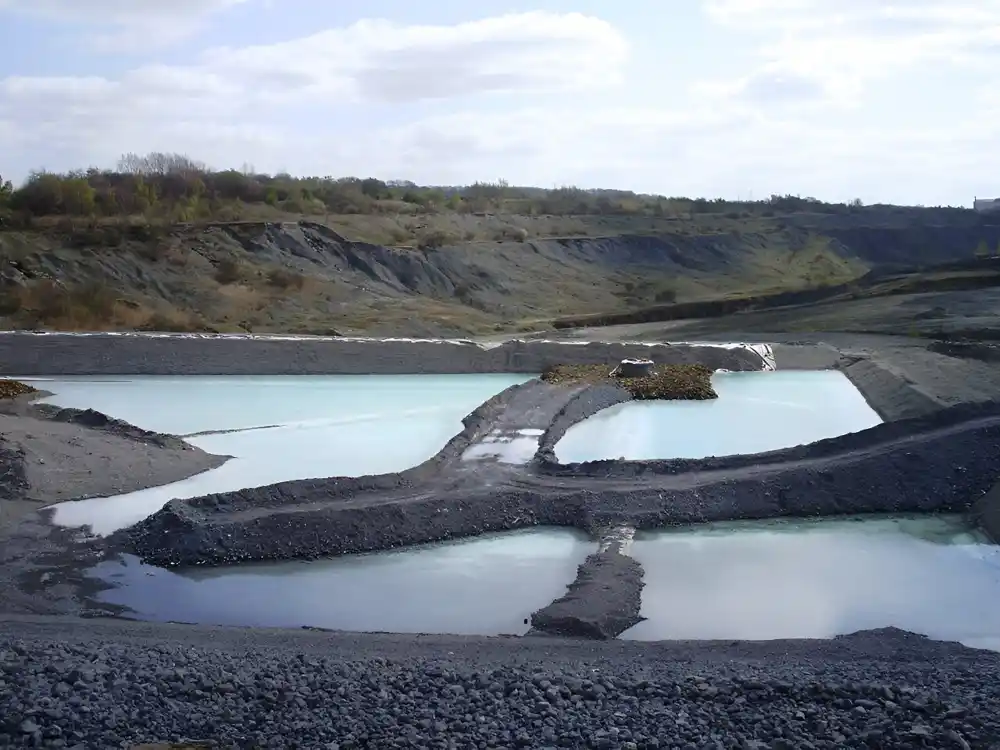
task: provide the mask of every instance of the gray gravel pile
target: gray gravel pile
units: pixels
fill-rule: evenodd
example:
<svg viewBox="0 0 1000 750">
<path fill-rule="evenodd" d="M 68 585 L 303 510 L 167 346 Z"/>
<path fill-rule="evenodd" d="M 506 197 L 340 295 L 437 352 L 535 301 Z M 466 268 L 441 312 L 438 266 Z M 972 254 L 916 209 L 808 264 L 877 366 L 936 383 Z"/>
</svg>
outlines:
<svg viewBox="0 0 1000 750">
<path fill-rule="evenodd" d="M 479 640 L 478 657 L 420 645 L 421 639 L 387 641 L 380 657 L 377 644 L 344 659 L 346 646 L 317 640 L 295 652 L 295 633 L 271 650 L 264 642 L 225 648 L 226 632 L 217 639 L 205 635 L 155 644 L 80 637 L 67 640 L 0 637 L 0 747 L 116 748 L 142 741 L 210 740 L 225 748 L 615 748 L 769 749 L 848 748 L 1000 748 L 1000 703 L 995 654 L 935 650 L 932 643 L 894 652 L 891 642 L 877 660 L 841 647 L 835 658 L 822 658 L 823 647 L 798 647 L 799 654 L 755 659 L 703 658 L 697 645 L 660 650 L 619 643 L 591 651 L 572 645 L 562 652 L 552 643 L 523 641 L 519 657 L 503 642 Z"/>
</svg>

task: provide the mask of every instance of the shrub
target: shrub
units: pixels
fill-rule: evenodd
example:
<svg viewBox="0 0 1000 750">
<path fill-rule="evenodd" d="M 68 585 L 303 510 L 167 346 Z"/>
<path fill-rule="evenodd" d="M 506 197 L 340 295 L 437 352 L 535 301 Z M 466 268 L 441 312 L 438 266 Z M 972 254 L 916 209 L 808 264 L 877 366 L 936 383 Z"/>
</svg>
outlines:
<svg viewBox="0 0 1000 750">
<path fill-rule="evenodd" d="M 242 275 L 240 266 L 237 262 L 231 259 L 223 259 L 218 263 L 214 277 L 217 282 L 221 285 L 227 285 L 235 283 L 240 280 Z"/>
<path fill-rule="evenodd" d="M 300 289 L 304 286 L 305 279 L 302 274 L 284 269 L 272 269 L 267 276 L 267 280 L 269 285 L 282 289 Z"/>
<path fill-rule="evenodd" d="M 718 397 L 711 384 L 712 369 L 702 364 L 656 365 L 653 373 L 647 377 L 625 378 L 612 377 L 610 373 L 615 365 L 557 365 L 544 367 L 541 380 L 554 384 L 606 383 L 617 385 L 625 389 L 637 400 L 710 400 Z"/>
<path fill-rule="evenodd" d="M 451 235 L 441 230 L 431 230 L 421 235 L 418 239 L 418 248 L 422 250 L 431 250 L 455 243 L 455 238 Z"/>
</svg>

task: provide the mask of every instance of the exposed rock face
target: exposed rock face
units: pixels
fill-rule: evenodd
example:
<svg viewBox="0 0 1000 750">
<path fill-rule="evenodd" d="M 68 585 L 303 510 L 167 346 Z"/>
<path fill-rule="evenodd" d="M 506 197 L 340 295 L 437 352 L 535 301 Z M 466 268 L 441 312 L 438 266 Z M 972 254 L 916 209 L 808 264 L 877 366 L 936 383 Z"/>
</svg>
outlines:
<svg viewBox="0 0 1000 750">
<path fill-rule="evenodd" d="M 609 374 L 613 377 L 628 378 L 647 377 L 653 373 L 654 361 L 650 359 L 625 359 Z"/>
</svg>

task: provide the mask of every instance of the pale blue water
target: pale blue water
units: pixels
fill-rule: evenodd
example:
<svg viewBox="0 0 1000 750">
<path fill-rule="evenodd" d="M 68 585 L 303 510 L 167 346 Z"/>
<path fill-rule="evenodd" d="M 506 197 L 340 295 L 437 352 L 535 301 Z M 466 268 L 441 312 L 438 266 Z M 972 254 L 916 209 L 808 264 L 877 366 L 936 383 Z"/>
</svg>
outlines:
<svg viewBox="0 0 1000 750">
<path fill-rule="evenodd" d="M 184 435 L 214 430 L 247 430 L 189 437 L 191 443 L 211 453 L 236 457 L 220 467 L 172 484 L 117 496 L 56 505 L 55 523 L 70 526 L 90 525 L 96 534 L 105 534 L 142 520 L 173 499 L 246 488 L 295 479 L 378 474 L 403 470 L 430 458 L 462 429 L 462 418 L 493 395 L 510 386 L 532 378 L 528 375 L 479 374 L 431 376 L 133 377 L 112 378 L 20 379 L 56 394 L 45 400 L 63 406 L 96 409 L 147 429 Z"/>
<path fill-rule="evenodd" d="M 630 552 L 646 569 L 641 614 L 650 619 L 631 628 L 621 637 L 634 640 L 823 638 L 865 629 L 893 626 L 941 639 L 994 648 L 1000 646 L 1000 549 L 969 529 L 960 517 L 927 517 L 719 524 L 684 530 L 638 535 Z"/>
<path fill-rule="evenodd" d="M 453 428 L 455 423 L 485 400 L 509 386 L 529 380 L 532 375 L 474 374 L 468 375 L 206 376 L 122 376 L 116 377 L 16 378 L 56 394 L 45 401 L 68 407 L 92 408 L 148 429 L 182 436 L 200 431 L 242 429 L 273 425 L 308 427 L 331 427 L 354 423 L 385 423 L 387 418 L 406 419 L 416 418 Z"/>
<path fill-rule="evenodd" d="M 563 594 L 578 566 L 595 547 L 585 536 L 568 530 L 532 530 L 373 554 L 350 556 L 328 560 L 244 566 L 235 569 L 193 570 L 185 574 L 142 565 L 134 558 L 98 565 L 91 574 L 119 586 L 100 594 L 103 601 L 129 606 L 142 619 L 245 626 L 299 627 L 303 625 L 348 630 L 468 634 L 472 635 L 521 634 L 529 630 L 523 619 Z"/>
<path fill-rule="evenodd" d="M 836 371 L 779 371 L 775 372 L 719 373 L 713 376 L 713 384 L 720 398 L 708 401 L 667 401 L 629 402 L 606 409 L 569 429 L 554 448 L 558 458 L 563 463 L 622 458 L 640 460 L 663 458 L 689 458 L 756 453 L 790 447 L 865 429 L 879 424 L 881 420 L 846 376 Z"/>
</svg>

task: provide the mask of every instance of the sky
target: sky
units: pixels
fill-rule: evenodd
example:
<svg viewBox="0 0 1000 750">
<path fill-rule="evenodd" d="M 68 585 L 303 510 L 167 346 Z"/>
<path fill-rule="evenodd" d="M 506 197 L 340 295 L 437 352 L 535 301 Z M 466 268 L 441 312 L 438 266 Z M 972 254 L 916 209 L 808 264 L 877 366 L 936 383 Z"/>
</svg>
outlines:
<svg viewBox="0 0 1000 750">
<path fill-rule="evenodd" d="M 678 196 L 759 200 L 777 192 L 829 200 L 970 206 L 974 197 L 1000 197 L 1000 0 L 498 0 L 413 2 L 409 0 L 170 0 L 0 0 L 0 175 L 19 184 L 33 169 L 113 167 L 123 152 L 178 152 L 219 169 L 248 166 L 260 172 L 409 179 L 421 184 L 457 184 L 503 179 L 516 185 L 602 187 Z"/>
</svg>

